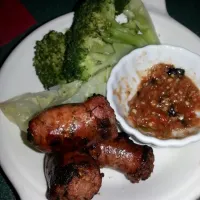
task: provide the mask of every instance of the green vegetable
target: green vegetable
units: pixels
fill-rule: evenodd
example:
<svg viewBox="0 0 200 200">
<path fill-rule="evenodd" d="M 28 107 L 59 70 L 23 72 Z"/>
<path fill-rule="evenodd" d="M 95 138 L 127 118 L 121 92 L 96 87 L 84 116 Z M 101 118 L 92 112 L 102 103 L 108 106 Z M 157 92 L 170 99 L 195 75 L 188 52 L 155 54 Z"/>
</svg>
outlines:
<svg viewBox="0 0 200 200">
<path fill-rule="evenodd" d="M 94 93 L 106 95 L 106 84 L 113 66 L 125 55 L 134 49 L 150 44 L 158 44 L 159 42 L 152 23 L 147 11 L 140 0 L 85 0 L 75 12 L 74 20 L 71 29 L 64 34 L 55 31 L 51 31 L 44 36 L 42 40 L 36 42 L 35 50 L 34 65 L 38 76 L 45 89 L 51 88 L 51 90 L 37 93 L 28 93 L 8 100 L 0 104 L 0 108 L 6 117 L 18 126 L 21 130 L 26 132 L 28 125 L 28 121 L 37 113 L 48 107 L 68 103 L 82 102 Z M 118 23 L 116 19 L 121 12 L 125 15 L 127 22 L 122 23 Z M 53 90 L 52 86 L 56 86 Z"/>
<path fill-rule="evenodd" d="M 110 66 L 113 67 L 121 58 L 132 50 L 150 44 L 158 44 L 159 41 L 148 13 L 140 0 L 86 0 L 79 6 L 75 12 L 74 20 L 71 29 L 71 36 L 67 46 L 63 68 L 65 78 L 69 82 L 76 79 L 86 81 L 100 70 Z M 126 16 L 127 22 L 119 24 L 116 20 L 116 16 L 122 13 Z"/>
<path fill-rule="evenodd" d="M 78 103 L 83 102 L 89 97 L 96 93 L 96 94 L 100 94 L 106 96 L 106 89 L 107 81 L 110 75 L 110 73 L 112 69 L 113 68 L 109 67 L 101 71 L 94 76 L 90 78 L 88 82 L 84 82 L 80 88 L 75 94 L 65 101 L 62 103 Z"/>
<path fill-rule="evenodd" d="M 36 44 L 35 49 L 35 53 L 33 65 L 35 66 L 36 73 L 38 77 L 43 85 L 45 89 L 49 89 L 51 87 L 55 85 L 61 84 L 66 82 L 63 75 L 62 70 L 66 45 L 67 38 L 69 37 L 69 34 L 66 36 L 62 33 L 54 31 L 50 31 L 49 33 L 45 35 L 41 41 L 37 41 Z"/>
<path fill-rule="evenodd" d="M 22 131 L 26 132 L 28 127 L 28 122 L 36 113 L 40 112 L 46 108 L 57 105 L 68 103 L 82 102 L 95 93 L 99 94 L 106 95 L 106 85 L 108 78 L 110 74 L 111 68 L 107 68 L 96 75 L 94 77 L 90 78 L 88 82 L 84 83 L 80 81 L 75 81 L 61 86 L 52 90 L 35 93 L 28 93 L 15 97 L 4 102 L 0 103 L 0 108 L 4 114 L 8 119 L 19 127 Z"/>
</svg>

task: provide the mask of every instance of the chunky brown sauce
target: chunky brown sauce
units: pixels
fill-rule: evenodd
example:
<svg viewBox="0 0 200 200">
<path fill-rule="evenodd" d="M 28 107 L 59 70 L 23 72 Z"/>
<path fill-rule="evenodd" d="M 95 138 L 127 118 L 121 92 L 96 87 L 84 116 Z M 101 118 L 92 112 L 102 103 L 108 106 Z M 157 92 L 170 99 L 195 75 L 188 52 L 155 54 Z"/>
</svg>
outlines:
<svg viewBox="0 0 200 200">
<path fill-rule="evenodd" d="M 139 129 L 146 134 L 162 139 L 177 138 L 185 137 L 192 134 L 196 133 L 193 127 L 200 128 L 200 119 L 197 115 L 196 112 L 200 110 L 200 91 L 195 85 L 189 77 L 185 76 L 185 71 L 182 69 L 176 68 L 172 65 L 164 64 L 159 64 L 152 67 L 147 76 L 143 78 L 139 86 L 136 94 L 129 103 L 129 119 L 135 127 Z"/>
</svg>

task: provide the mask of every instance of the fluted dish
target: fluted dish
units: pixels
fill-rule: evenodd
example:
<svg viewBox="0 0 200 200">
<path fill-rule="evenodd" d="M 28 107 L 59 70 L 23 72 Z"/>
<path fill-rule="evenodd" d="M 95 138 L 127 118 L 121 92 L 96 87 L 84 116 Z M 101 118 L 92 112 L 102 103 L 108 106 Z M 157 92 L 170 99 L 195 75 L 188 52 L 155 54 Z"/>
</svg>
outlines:
<svg viewBox="0 0 200 200">
<path fill-rule="evenodd" d="M 163 63 L 172 64 L 176 67 L 184 69 L 187 76 L 192 79 L 198 88 L 200 88 L 200 56 L 189 51 L 185 49 L 178 47 L 166 45 L 150 45 L 136 50 L 135 50 L 121 59 L 112 71 L 107 85 L 107 97 L 112 107 L 115 111 L 116 117 L 122 128 L 126 132 L 134 137 L 142 143 L 160 147 L 179 147 L 184 146 L 190 143 L 195 142 L 200 140 L 200 132 L 194 135 L 188 136 L 184 138 L 176 139 L 159 139 L 155 137 L 144 134 L 130 124 L 127 119 L 129 108 L 128 103 L 132 98 L 137 91 L 138 86 L 142 78 L 147 72 L 147 70 L 156 64 Z"/>
</svg>

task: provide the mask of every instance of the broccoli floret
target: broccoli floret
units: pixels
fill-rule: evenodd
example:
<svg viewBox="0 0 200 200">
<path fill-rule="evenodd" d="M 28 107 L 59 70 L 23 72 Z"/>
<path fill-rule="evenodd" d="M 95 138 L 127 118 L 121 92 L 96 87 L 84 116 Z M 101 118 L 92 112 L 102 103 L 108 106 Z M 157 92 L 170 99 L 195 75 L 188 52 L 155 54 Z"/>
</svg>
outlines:
<svg viewBox="0 0 200 200">
<path fill-rule="evenodd" d="M 115 51 L 112 45 L 102 40 L 97 28 L 96 20 L 100 24 L 104 25 L 106 20 L 107 19 L 101 18 L 103 12 L 105 16 L 106 16 L 114 19 L 115 13 L 114 7 L 113 3 L 106 2 L 105 7 L 103 6 L 104 0 L 98 1 L 100 0 L 93 0 L 91 1 L 85 1 L 75 12 L 74 20 L 71 28 L 72 32 L 72 36 L 70 41 L 67 47 L 66 55 L 66 59 L 64 65 L 64 73 L 66 78 L 69 82 L 75 79 L 80 79 L 86 81 L 90 76 L 94 74 L 101 69 L 105 67 L 110 65 L 110 55 L 114 53 Z M 99 18 L 102 21 L 98 21 Z"/>
<path fill-rule="evenodd" d="M 45 89 L 49 89 L 49 88 L 58 84 L 65 83 L 65 79 L 63 75 L 63 71 L 62 69 L 64 60 L 64 56 L 66 48 L 66 41 L 68 40 L 69 36 L 69 32 L 67 32 L 66 37 L 64 33 L 53 31 L 51 31 L 45 35 L 42 39 L 42 40 L 36 42 L 35 49 L 35 55 L 33 60 L 33 64 L 35 68 L 36 72 L 37 75 L 43 85 Z"/>
<path fill-rule="evenodd" d="M 141 1 L 139 0 L 85 0 L 78 8 L 75 12 L 74 19 L 71 29 L 71 38 L 68 44 L 66 52 L 65 61 L 63 67 L 65 77 L 69 82 L 78 79 L 85 81 L 87 81 L 90 76 L 92 76 L 102 69 L 110 66 L 114 66 L 119 60 L 122 57 L 132 50 L 136 48 L 145 46 L 149 44 L 158 44 L 159 42 L 153 26 L 149 16 Z M 116 16 L 122 13 L 127 17 L 127 23 L 123 23 L 121 24 L 116 21 Z"/>
<path fill-rule="evenodd" d="M 127 20 L 127 22 L 121 24 L 114 20 L 112 22 L 108 22 L 105 25 L 104 29 L 100 28 L 100 32 L 104 40 L 108 42 L 115 42 L 127 44 L 132 45 L 136 48 L 142 47 L 147 45 L 150 44 L 158 44 L 159 42 L 158 38 L 156 34 L 151 20 L 150 17 L 141 0 L 115 0 L 115 3 L 116 13 L 119 14 L 123 13 Z"/>
</svg>

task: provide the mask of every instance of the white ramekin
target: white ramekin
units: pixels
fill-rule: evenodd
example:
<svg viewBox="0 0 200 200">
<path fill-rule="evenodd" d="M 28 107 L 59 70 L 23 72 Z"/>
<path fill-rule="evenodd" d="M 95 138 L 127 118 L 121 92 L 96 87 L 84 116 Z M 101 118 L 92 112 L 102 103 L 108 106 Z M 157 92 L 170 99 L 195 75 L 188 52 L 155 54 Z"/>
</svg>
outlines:
<svg viewBox="0 0 200 200">
<path fill-rule="evenodd" d="M 143 134 L 135 128 L 130 125 L 126 119 L 129 111 L 128 103 L 134 95 L 136 93 L 138 85 L 141 81 L 141 77 L 147 73 L 147 69 L 151 68 L 154 65 L 160 63 L 165 63 L 172 64 L 179 68 L 185 69 L 185 74 L 191 78 L 200 89 L 200 56 L 197 55 L 185 49 L 177 47 L 166 45 L 150 45 L 143 48 L 137 49 L 133 51 L 121 59 L 118 63 L 113 69 L 107 84 L 107 98 L 115 112 L 116 117 L 122 128 L 126 132 L 134 137 L 142 143 L 160 147 L 180 147 L 196 141 L 200 140 L 200 133 L 180 139 L 170 139 L 164 140 Z"/>
</svg>

